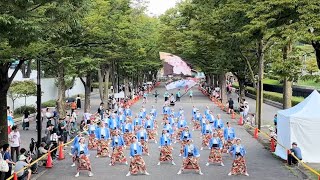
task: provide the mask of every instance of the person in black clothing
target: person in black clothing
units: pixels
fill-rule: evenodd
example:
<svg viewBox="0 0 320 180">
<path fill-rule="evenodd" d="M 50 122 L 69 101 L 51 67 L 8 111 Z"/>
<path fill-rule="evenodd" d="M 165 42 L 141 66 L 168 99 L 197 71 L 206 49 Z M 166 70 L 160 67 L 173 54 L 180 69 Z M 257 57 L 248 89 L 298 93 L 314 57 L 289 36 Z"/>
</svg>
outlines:
<svg viewBox="0 0 320 180">
<path fill-rule="evenodd" d="M 67 143 L 67 137 L 68 133 L 66 129 L 67 127 L 67 125 L 64 119 L 60 118 L 59 121 L 58 127 L 60 138 L 59 137 L 59 142 L 63 142 L 64 144 Z"/>
<path fill-rule="evenodd" d="M 229 110 L 228 114 L 229 113 L 230 114 L 234 109 L 234 102 L 231 97 L 228 102 Z"/>
<path fill-rule="evenodd" d="M 29 130 L 29 118 L 30 114 L 29 111 L 25 110 L 24 113 L 23 126 L 23 130 Z"/>
</svg>

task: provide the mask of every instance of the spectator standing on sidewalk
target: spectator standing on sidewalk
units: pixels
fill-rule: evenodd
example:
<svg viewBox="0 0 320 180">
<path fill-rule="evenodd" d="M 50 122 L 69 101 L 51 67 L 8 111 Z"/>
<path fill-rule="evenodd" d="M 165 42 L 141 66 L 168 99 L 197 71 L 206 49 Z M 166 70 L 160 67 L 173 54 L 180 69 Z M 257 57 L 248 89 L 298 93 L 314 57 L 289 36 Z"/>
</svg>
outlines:
<svg viewBox="0 0 320 180">
<path fill-rule="evenodd" d="M 9 140 L 11 148 L 11 154 L 13 160 L 14 158 L 14 154 L 16 157 L 15 161 L 18 161 L 20 145 L 21 145 L 21 141 L 20 134 L 18 130 L 17 126 L 13 126 L 12 129 L 12 131 L 9 135 Z"/>
<path fill-rule="evenodd" d="M 27 109 L 24 111 L 23 122 L 23 130 L 29 130 L 29 119 L 30 113 Z"/>
<path fill-rule="evenodd" d="M 2 147 L 3 151 L 2 153 L 3 159 L 7 162 L 9 167 L 9 171 L 7 172 L 2 172 L 1 177 L 2 180 L 3 178 L 4 176 L 4 179 L 8 179 L 11 175 L 12 171 L 12 165 L 15 165 L 15 162 L 13 162 L 11 157 L 10 150 L 10 145 L 8 144 L 4 144 Z"/>
</svg>

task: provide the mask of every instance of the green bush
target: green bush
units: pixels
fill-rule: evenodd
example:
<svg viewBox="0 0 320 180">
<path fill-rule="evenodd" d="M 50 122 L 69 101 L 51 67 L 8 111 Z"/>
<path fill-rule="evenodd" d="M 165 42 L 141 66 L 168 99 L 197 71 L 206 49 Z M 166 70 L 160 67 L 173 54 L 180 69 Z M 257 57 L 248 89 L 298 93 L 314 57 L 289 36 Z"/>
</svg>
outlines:
<svg viewBox="0 0 320 180">
<path fill-rule="evenodd" d="M 93 84 L 92 82 L 92 87 L 96 89 L 100 88 L 99 87 L 99 82 L 94 82 Z M 109 90 L 112 85 L 112 82 L 109 82 L 108 86 Z"/>
<path fill-rule="evenodd" d="M 264 98 L 267 99 L 271 100 L 276 102 L 283 103 L 283 94 L 274 92 L 264 91 L 263 94 Z M 293 96 L 291 100 L 292 104 L 292 106 L 294 106 L 303 101 L 304 99 L 303 97 L 299 97 Z M 256 95 L 256 91 L 255 89 L 251 87 L 247 87 L 246 89 L 248 93 L 255 95 Z"/>
<path fill-rule="evenodd" d="M 30 112 L 30 114 L 35 113 L 36 112 L 36 108 L 33 106 L 22 106 L 20 107 L 15 109 L 14 112 L 15 115 L 22 114 L 25 112 L 23 111 L 27 111 L 26 110 Z"/>
<path fill-rule="evenodd" d="M 56 105 L 56 101 L 54 100 L 48 100 L 50 101 L 43 102 L 41 105 L 41 106 L 46 108 L 47 107 L 55 107 Z"/>
</svg>

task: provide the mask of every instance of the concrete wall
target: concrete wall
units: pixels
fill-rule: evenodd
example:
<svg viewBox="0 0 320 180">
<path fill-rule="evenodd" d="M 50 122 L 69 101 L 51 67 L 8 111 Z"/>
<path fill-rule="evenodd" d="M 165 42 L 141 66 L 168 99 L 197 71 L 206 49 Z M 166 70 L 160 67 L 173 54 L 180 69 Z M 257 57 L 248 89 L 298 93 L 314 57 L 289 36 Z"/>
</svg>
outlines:
<svg viewBox="0 0 320 180">
<path fill-rule="evenodd" d="M 53 100 L 57 99 L 58 94 L 58 90 L 56 86 L 55 85 L 55 79 L 53 78 L 43 78 L 42 80 L 41 78 L 42 97 L 42 102 Z M 73 96 L 79 94 L 84 94 L 84 87 L 80 79 L 76 77 L 74 87 L 71 89 L 66 91 L 66 97 Z M 37 82 L 36 76 L 37 72 L 36 71 L 32 71 L 30 78 L 22 78 L 22 75 L 20 71 L 19 71 L 14 79 L 14 81 L 32 80 L 35 82 Z M 27 105 L 32 105 L 36 106 L 36 100 L 37 100 L 36 96 L 32 97 L 29 97 L 26 99 Z M 25 98 L 20 98 L 16 100 L 15 101 L 15 108 L 25 105 Z M 12 101 L 8 96 L 7 99 L 7 103 L 12 109 Z M 14 71 L 10 69 L 9 74 L 10 75 Z"/>
</svg>

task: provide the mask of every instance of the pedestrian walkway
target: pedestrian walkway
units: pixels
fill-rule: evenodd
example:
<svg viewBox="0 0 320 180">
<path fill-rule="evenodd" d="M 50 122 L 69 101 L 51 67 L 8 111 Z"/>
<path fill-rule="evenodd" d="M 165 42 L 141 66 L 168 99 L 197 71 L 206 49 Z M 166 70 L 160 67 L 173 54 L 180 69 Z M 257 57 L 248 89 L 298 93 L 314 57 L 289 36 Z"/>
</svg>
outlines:
<svg viewBox="0 0 320 180">
<path fill-rule="evenodd" d="M 96 151 L 90 151 L 91 155 L 90 157 L 94 175 L 91 179 L 147 179 L 176 179 L 178 180 L 195 179 L 260 179 L 264 180 L 279 179 L 283 180 L 290 179 L 298 179 L 291 172 L 286 169 L 282 163 L 274 158 L 268 151 L 264 149 L 262 145 L 251 137 L 246 131 L 244 127 L 240 127 L 236 125 L 236 121 L 232 120 L 232 124 L 235 128 L 237 136 L 241 138 L 243 143 L 247 150 L 247 154 L 246 158 L 247 162 L 249 177 L 241 176 L 228 176 L 231 166 L 232 160 L 229 155 L 224 155 L 223 159 L 226 167 L 217 166 L 213 165 L 205 166 L 209 154 L 209 150 L 200 151 L 200 165 L 204 174 L 203 176 L 191 172 L 180 175 L 176 174 L 181 166 L 182 164 L 182 158 L 178 156 L 180 144 L 174 144 L 173 158 L 177 165 L 173 166 L 170 164 L 162 164 L 161 166 L 157 166 L 159 155 L 158 144 L 150 143 L 150 156 L 143 156 L 146 163 L 147 169 L 151 176 L 135 176 L 127 177 L 125 176 L 129 167 L 125 165 L 117 165 L 113 167 L 109 166 L 110 158 L 95 158 Z M 183 106 L 187 120 L 187 121 L 191 121 L 191 110 L 193 105 L 200 109 L 202 114 L 204 111 L 206 106 L 208 105 L 215 115 L 221 113 L 224 122 L 231 121 L 230 118 L 211 102 L 211 101 L 195 88 L 193 88 L 194 94 L 194 98 L 192 102 L 189 99 L 189 97 L 185 96 L 181 99 L 181 102 L 177 102 L 174 108 L 176 110 Z M 74 179 L 76 169 L 71 167 L 71 157 L 67 157 L 66 160 L 59 162 L 51 169 L 50 169 L 38 179 L 42 180 L 55 180 L 58 176 L 62 179 Z M 158 103 L 154 104 L 154 100 L 150 94 L 146 108 L 150 111 L 151 106 L 155 104 L 158 113 L 162 112 L 163 99 L 158 100 Z M 195 145 L 200 148 L 201 143 L 200 132 L 194 131 L 192 133 Z M 131 109 L 136 113 L 142 105 L 142 101 L 138 101 Z M 99 104 L 98 96 L 93 96 L 93 108 Z M 165 90 L 162 86 L 156 89 L 162 96 Z M 82 173 L 77 179 L 86 179 L 88 178 L 87 174 Z M 161 120 L 161 116 L 157 119 L 160 125 Z M 126 150 L 127 157 L 129 157 L 129 151 Z M 161 128 L 159 128 L 158 133 L 160 134 Z M 172 93 L 176 94 L 173 90 Z"/>
<path fill-rule="evenodd" d="M 263 103 L 262 114 L 262 125 L 264 126 L 269 125 L 273 125 L 273 118 L 277 111 L 282 110 L 278 108 L 267 104 L 265 103 Z M 256 100 L 248 97 L 245 97 L 245 99 L 249 104 L 249 113 L 256 113 Z M 236 93 L 232 92 L 229 96 L 228 94 L 228 99 L 231 97 L 234 101 L 235 102 L 235 106 L 238 106 L 237 95 Z"/>
</svg>

